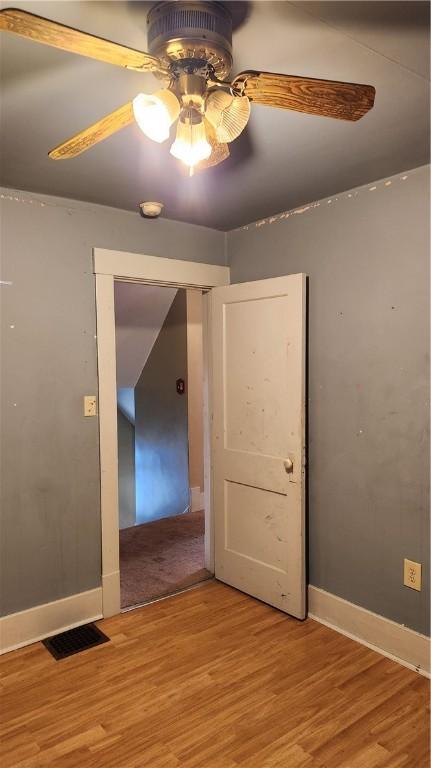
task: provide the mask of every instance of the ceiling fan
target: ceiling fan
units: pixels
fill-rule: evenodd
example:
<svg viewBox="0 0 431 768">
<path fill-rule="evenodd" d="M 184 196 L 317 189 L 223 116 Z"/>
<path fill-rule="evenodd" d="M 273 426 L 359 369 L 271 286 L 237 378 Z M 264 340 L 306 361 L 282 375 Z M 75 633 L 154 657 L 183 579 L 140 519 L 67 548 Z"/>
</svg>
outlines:
<svg viewBox="0 0 431 768">
<path fill-rule="evenodd" d="M 228 3 L 178 0 L 157 3 L 147 15 L 148 54 L 71 28 L 18 9 L 7 8 L 0 11 L 0 29 L 53 47 L 139 72 L 151 72 L 162 81 L 164 87 L 152 94 L 139 93 L 134 99 L 49 151 L 49 157 L 56 160 L 74 157 L 135 121 L 146 136 L 157 142 L 168 140 L 171 126 L 177 121 L 176 137 L 170 149 L 172 155 L 189 167 L 192 175 L 194 167 L 205 168 L 222 163 L 229 155 L 228 144 L 238 137 L 247 124 L 250 114 L 250 102 L 258 104 L 351 121 L 360 120 L 374 105 L 375 90 L 373 86 L 256 71 L 245 71 L 228 80 L 232 65 L 232 21 Z"/>
</svg>

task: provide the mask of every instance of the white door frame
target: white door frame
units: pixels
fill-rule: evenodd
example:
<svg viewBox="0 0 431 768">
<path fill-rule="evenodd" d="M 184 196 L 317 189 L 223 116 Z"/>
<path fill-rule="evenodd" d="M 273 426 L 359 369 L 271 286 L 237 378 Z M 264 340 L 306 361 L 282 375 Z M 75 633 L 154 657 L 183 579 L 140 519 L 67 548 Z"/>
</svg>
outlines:
<svg viewBox="0 0 431 768">
<path fill-rule="evenodd" d="M 102 557 L 102 609 L 104 618 L 120 613 L 119 527 L 118 486 L 117 403 L 115 330 L 114 279 L 205 290 L 230 283 L 230 269 L 227 267 L 98 248 L 93 248 L 93 255 L 96 280 L 96 299 L 99 433 L 100 447 Z M 213 572 L 213 524 L 210 479 L 210 421 L 208 417 L 210 396 L 209 381 L 210 342 L 208 301 L 205 301 L 203 317 L 205 386 L 204 401 L 204 423 L 205 528 L 206 534 L 205 566 Z"/>
</svg>

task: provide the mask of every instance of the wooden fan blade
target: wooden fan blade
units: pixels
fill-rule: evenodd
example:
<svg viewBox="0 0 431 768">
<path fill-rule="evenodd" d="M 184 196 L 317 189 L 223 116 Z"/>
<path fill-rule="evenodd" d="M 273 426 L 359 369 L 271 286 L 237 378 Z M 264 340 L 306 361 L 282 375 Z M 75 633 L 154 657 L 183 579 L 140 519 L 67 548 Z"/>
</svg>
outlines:
<svg viewBox="0 0 431 768">
<path fill-rule="evenodd" d="M 375 95 L 374 86 L 316 79 L 264 72 L 247 71 L 239 74 L 235 79 L 232 85 L 253 102 L 264 105 L 345 120 L 355 121 L 361 118 L 373 107 Z"/>
<path fill-rule="evenodd" d="M 105 40 L 18 9 L 8 8 L 0 10 L 0 30 L 11 32 L 22 37 L 57 48 L 108 63 L 140 71 L 165 71 L 159 60 L 151 55 Z"/>
<path fill-rule="evenodd" d="M 49 158 L 57 160 L 66 159 L 75 157 L 134 121 L 133 104 L 130 102 L 101 119 L 86 129 L 75 135 L 49 152 Z"/>
</svg>

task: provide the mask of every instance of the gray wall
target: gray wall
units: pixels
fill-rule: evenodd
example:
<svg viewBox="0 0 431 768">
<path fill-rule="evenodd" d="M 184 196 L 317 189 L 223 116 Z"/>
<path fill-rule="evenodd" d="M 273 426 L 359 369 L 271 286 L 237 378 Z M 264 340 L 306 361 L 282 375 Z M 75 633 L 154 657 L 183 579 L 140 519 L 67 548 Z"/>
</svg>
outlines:
<svg viewBox="0 0 431 768">
<path fill-rule="evenodd" d="M 134 526 L 136 522 L 135 466 L 135 427 L 122 412 L 118 407 L 117 412 L 118 458 L 118 482 L 119 504 L 119 528 L 122 529 Z"/>
<path fill-rule="evenodd" d="M 82 396 L 97 392 L 95 305 L 95 283 L 92 271 L 92 248 L 96 246 L 218 264 L 224 264 L 224 234 L 204 228 L 166 220 L 148 221 L 133 213 L 77 202 L 2 189 L 0 198 L 2 280 L 12 281 L 12 285 L 1 285 L 2 382 L 1 405 L 1 569 L 2 613 L 7 614 L 99 586 L 101 577 L 98 430 L 98 418 L 83 418 Z"/>
<path fill-rule="evenodd" d="M 309 274 L 309 580 L 314 585 L 424 633 L 429 633 L 429 445 L 428 441 L 429 307 L 429 168 L 420 168 L 389 180 L 344 194 L 292 215 L 237 230 L 228 234 L 228 254 L 232 270 L 232 283 L 299 272 Z M 403 557 L 422 562 L 424 585 L 420 593 L 403 586 Z"/>
<path fill-rule="evenodd" d="M 428 233 L 429 211 L 428 169 L 417 169 L 371 191 L 364 187 L 298 214 L 229 233 L 228 244 L 234 282 L 303 271 L 309 274 L 309 372 L 310 582 L 422 632 L 428 632 L 429 585 L 428 424 Z M 95 587 L 100 583 L 100 536 L 98 422 L 82 416 L 82 395 L 97 392 L 94 283 L 91 248 L 96 246 L 224 264 L 224 234 L 163 219 L 148 222 L 129 212 L 0 189 L 2 279 L 14 284 L 1 286 L 2 377 L 1 406 L 1 560 L 2 613 L 10 613 Z M 405 556 L 424 563 L 424 589 L 420 594 L 402 586 L 402 561 Z"/>
<path fill-rule="evenodd" d="M 135 456 L 136 478 L 136 515 L 138 524 L 183 513 L 189 505 L 188 435 L 187 390 L 181 395 L 176 392 L 176 380 L 180 378 L 187 382 L 187 311 L 185 290 L 178 290 L 135 388 Z"/>
</svg>

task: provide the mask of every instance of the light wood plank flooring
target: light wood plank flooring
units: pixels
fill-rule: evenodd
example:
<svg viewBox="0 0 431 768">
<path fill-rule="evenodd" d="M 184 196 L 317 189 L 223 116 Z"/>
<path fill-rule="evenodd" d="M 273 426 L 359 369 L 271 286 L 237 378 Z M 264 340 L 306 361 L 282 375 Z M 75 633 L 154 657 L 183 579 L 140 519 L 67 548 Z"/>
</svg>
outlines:
<svg viewBox="0 0 431 768">
<path fill-rule="evenodd" d="M 423 677 L 313 621 L 299 622 L 218 582 L 208 583 L 202 587 L 99 623 L 113 641 L 56 663 L 40 642 L 0 658 L 2 705 L 2 768 L 45 766 L 66 768 L 338 768 L 429 768 L 428 681 Z"/>
</svg>

